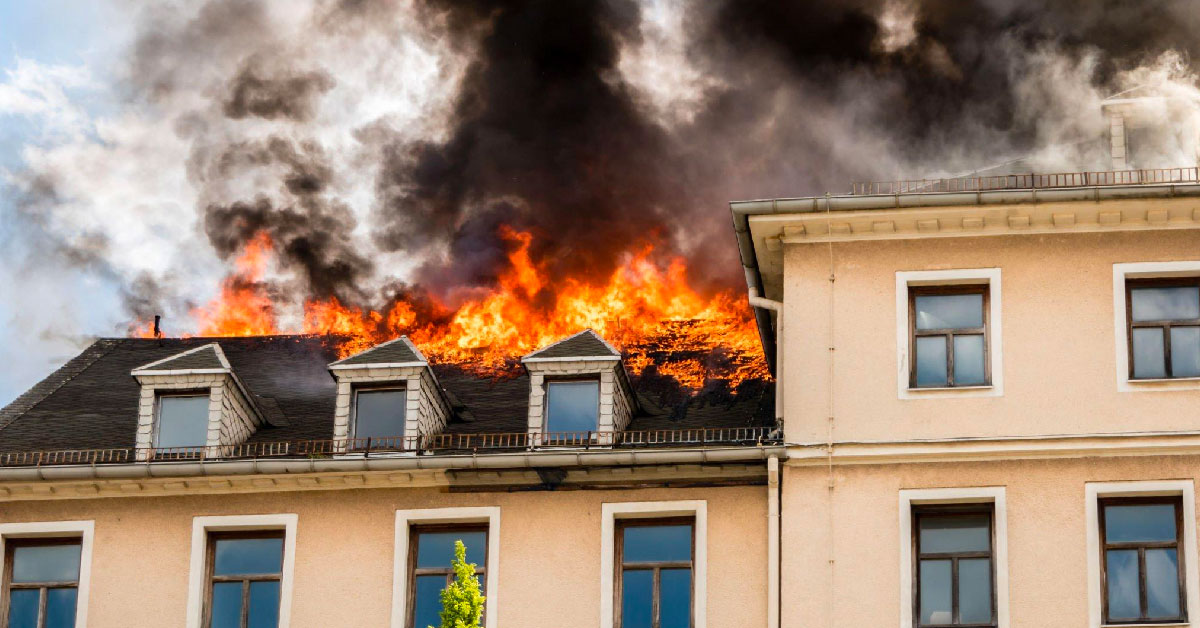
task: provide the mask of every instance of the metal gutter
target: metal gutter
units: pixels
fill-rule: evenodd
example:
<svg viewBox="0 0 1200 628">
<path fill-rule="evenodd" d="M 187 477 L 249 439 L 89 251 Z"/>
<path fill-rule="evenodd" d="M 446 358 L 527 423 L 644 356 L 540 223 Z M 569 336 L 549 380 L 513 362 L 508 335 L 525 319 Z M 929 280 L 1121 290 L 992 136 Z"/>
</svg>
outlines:
<svg viewBox="0 0 1200 628">
<path fill-rule="evenodd" d="M 107 465 L 74 465 L 0 468 L 0 482 L 67 481 L 98 479 L 132 479 L 314 473 L 472 469 L 508 469 L 554 467 L 616 466 L 764 461 L 773 456 L 784 456 L 786 450 L 783 445 L 766 446 L 630 451 L 575 451 L 470 455 L 415 456 L 402 454 L 390 457 L 273 460 L 269 459 L 230 461 L 132 463 Z"/>
</svg>

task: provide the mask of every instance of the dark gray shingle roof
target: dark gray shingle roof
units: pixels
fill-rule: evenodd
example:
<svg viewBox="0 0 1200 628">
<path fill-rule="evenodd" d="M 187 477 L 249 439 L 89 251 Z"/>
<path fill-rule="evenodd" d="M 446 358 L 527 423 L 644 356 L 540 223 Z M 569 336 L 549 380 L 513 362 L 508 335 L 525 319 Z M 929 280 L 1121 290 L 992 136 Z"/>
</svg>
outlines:
<svg viewBox="0 0 1200 628">
<path fill-rule="evenodd" d="M 150 339 L 101 339 L 0 412 L 9 424 L 0 427 L 0 451 L 133 447 L 137 428 L 139 385 L 129 373 L 136 368 L 218 341 L 231 367 L 260 407 L 271 407 L 266 413 L 269 423 L 250 438 L 254 442 L 332 438 L 336 388 L 327 366 L 337 359 L 342 338 L 325 336 L 263 336 L 230 338 Z M 766 381 L 745 381 L 733 395 L 718 382 L 692 396 L 681 390 L 671 378 L 648 373 L 630 378 L 642 406 L 628 429 L 666 429 L 770 426 L 773 422 L 773 384 Z M 433 368 L 456 410 L 447 431 L 453 433 L 525 432 L 530 382 L 522 370 L 510 370 L 499 376 L 484 376 L 458 365 L 434 364 Z"/>
<path fill-rule="evenodd" d="M 425 362 L 424 357 L 414 352 L 406 337 L 402 337 L 377 345 L 333 364 L 345 366 L 373 364 L 393 364 L 402 363 Z"/>
<path fill-rule="evenodd" d="M 524 357 L 524 359 L 561 358 L 570 358 L 600 357 L 609 358 L 621 356 L 597 334 L 593 330 L 588 329 L 579 333 L 554 343 Z"/>
<path fill-rule="evenodd" d="M 211 343 L 196 349 L 189 349 L 172 357 L 142 366 L 138 370 L 158 371 L 177 370 L 195 370 L 224 369 L 225 365 L 218 353 L 217 345 Z"/>
</svg>

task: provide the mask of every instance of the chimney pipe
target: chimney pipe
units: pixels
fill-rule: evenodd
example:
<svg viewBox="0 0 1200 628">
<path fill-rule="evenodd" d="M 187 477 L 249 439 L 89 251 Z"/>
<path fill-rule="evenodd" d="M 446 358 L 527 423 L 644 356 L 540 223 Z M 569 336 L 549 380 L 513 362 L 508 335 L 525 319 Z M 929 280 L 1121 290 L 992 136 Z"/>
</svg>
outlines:
<svg viewBox="0 0 1200 628">
<path fill-rule="evenodd" d="M 153 334 L 155 338 L 160 339 L 162 338 L 162 333 L 160 325 L 161 315 L 155 314 L 154 319 Z"/>
</svg>

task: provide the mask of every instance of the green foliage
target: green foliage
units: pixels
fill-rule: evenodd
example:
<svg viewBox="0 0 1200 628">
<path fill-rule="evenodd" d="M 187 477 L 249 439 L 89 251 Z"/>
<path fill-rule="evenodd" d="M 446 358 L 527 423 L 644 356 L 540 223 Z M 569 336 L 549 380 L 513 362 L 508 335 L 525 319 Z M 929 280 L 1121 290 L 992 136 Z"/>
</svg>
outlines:
<svg viewBox="0 0 1200 628">
<path fill-rule="evenodd" d="M 466 562 L 466 548 L 460 539 L 455 544 L 455 556 L 452 562 L 455 578 L 441 593 L 442 610 L 441 615 L 441 628 L 479 628 L 485 600 L 486 598 L 480 594 L 480 583 L 476 573 L 476 564 Z"/>
</svg>

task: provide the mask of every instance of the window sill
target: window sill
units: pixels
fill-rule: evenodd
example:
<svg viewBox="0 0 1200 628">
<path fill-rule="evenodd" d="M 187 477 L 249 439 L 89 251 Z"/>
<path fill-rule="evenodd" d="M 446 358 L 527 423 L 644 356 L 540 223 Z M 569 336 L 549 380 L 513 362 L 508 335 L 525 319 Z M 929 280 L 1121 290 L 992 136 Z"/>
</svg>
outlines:
<svg viewBox="0 0 1200 628">
<path fill-rule="evenodd" d="M 1193 390 L 1200 389 L 1200 377 L 1181 377 L 1179 378 L 1135 379 L 1124 379 L 1119 382 L 1119 390 L 1125 392 L 1171 391 L 1176 390 Z"/>
<path fill-rule="evenodd" d="M 1189 377 L 1167 378 L 1146 378 L 1130 379 L 1126 381 L 1131 384 L 1151 384 L 1177 382 L 1200 382 L 1200 376 L 1193 376 Z M 1119 626 L 1123 624 L 1115 624 Z M 1165 624 L 1169 626 L 1173 624 Z"/>
<path fill-rule="evenodd" d="M 979 385 L 975 386 L 936 387 L 911 387 L 907 389 L 909 393 L 936 392 L 970 391 L 989 390 L 995 388 L 991 385 Z"/>
<path fill-rule="evenodd" d="M 1140 623 L 1130 624 L 1126 623 L 1110 624 L 1100 624 L 1101 628 L 1147 628 L 1154 627 L 1156 628 L 1187 627 L 1191 626 L 1190 622 L 1183 622 L 1159 623 Z"/>
</svg>

